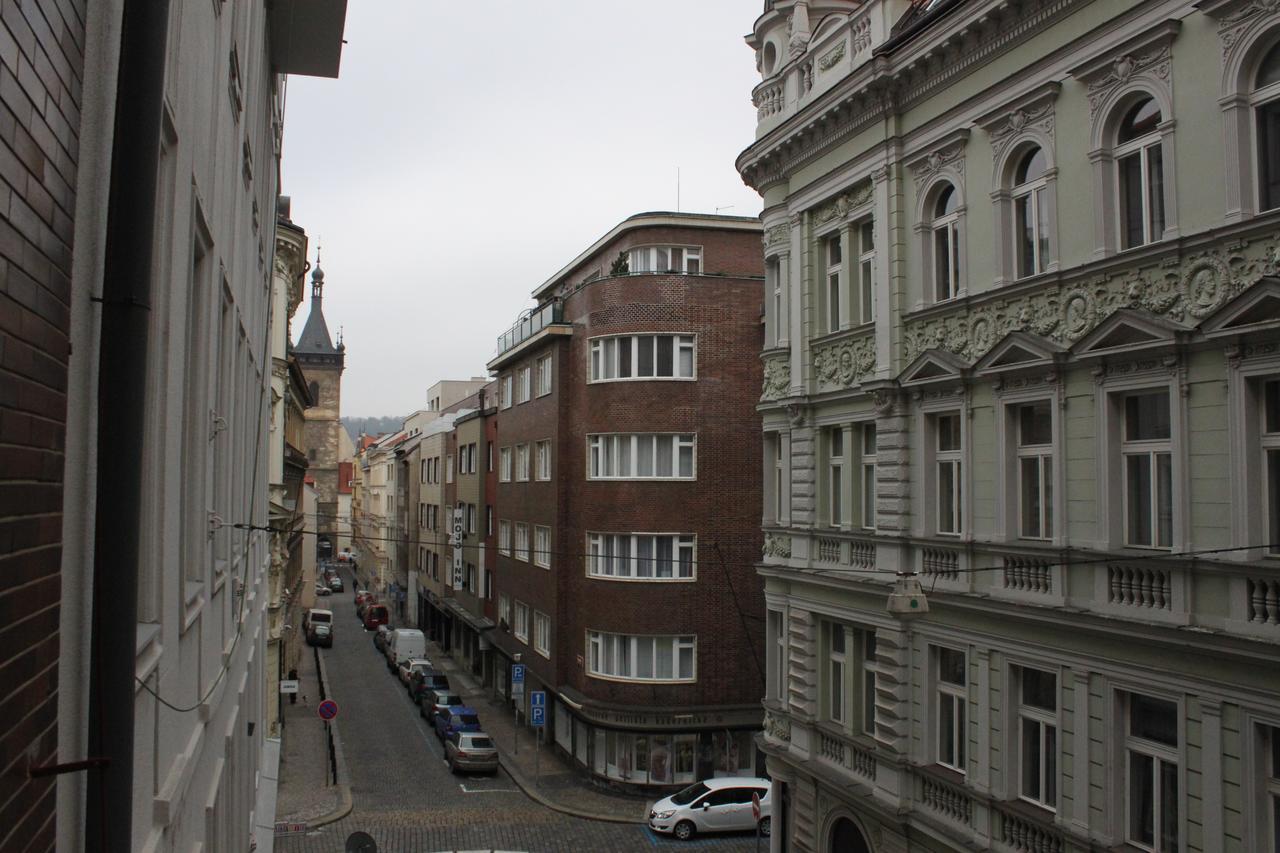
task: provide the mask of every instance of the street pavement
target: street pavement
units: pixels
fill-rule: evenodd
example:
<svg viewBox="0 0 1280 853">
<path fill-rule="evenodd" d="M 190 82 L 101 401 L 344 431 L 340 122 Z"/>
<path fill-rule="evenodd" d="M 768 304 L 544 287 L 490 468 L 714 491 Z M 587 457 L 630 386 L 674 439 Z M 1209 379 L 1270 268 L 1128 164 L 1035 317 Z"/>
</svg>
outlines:
<svg viewBox="0 0 1280 853">
<path fill-rule="evenodd" d="M 321 649 L 329 682 L 329 695 L 340 704 L 340 733 L 353 802 L 352 812 L 340 820 L 310 830 L 304 835 L 277 835 L 273 849 L 282 853 L 331 853 L 342 850 L 350 833 L 363 830 L 376 840 L 380 853 L 419 851 L 528 851 L 532 853 L 627 853 L 656 850 L 713 851 L 717 853 L 752 853 L 757 843 L 752 833 L 699 837 L 683 843 L 655 834 L 642 825 L 603 822 L 556 812 L 525 795 L 503 769 L 497 776 L 453 776 L 444 762 L 442 747 L 372 643 L 372 636 L 359 626 L 349 594 L 334 595 L 330 604 L 335 613 L 335 641 L 332 649 Z M 496 714 L 504 712 L 484 707 L 481 714 Z M 761 839 L 760 849 L 768 850 L 768 839 Z"/>
</svg>

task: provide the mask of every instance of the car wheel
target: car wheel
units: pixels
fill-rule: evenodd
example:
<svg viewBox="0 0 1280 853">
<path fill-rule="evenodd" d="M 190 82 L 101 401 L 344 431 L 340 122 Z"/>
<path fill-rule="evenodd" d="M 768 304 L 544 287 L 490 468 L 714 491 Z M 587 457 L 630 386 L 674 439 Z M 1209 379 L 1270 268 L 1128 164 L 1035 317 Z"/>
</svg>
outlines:
<svg viewBox="0 0 1280 853">
<path fill-rule="evenodd" d="M 759 822 L 759 832 L 762 837 L 770 837 L 771 829 L 771 817 L 764 817 Z"/>
<path fill-rule="evenodd" d="M 692 838 L 696 831 L 695 825 L 691 821 L 683 820 L 676 824 L 673 830 L 673 835 L 678 839 L 682 841 L 688 840 Z"/>
</svg>

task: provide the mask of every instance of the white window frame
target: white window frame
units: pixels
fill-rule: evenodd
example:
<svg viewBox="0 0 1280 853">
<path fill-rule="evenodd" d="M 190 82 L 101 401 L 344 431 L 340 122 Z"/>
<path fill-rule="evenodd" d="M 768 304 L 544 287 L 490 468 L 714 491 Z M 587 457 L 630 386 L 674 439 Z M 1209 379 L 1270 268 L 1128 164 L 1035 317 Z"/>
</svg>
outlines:
<svg viewBox="0 0 1280 853">
<path fill-rule="evenodd" d="M 824 708 L 826 719 L 843 727 L 847 723 L 850 690 L 848 682 L 849 674 L 848 658 L 851 645 L 850 631 L 842 624 L 827 621 L 825 635 L 827 665 L 824 672 L 826 684 Z"/>
<path fill-rule="evenodd" d="M 517 640 L 527 645 L 529 637 L 529 609 L 528 605 L 518 600 L 515 601 L 515 620 L 513 626 L 513 633 Z"/>
<path fill-rule="evenodd" d="M 551 478 L 551 444 L 549 440 L 536 441 L 536 479 L 540 481 L 549 481 Z"/>
<path fill-rule="evenodd" d="M 631 333 L 624 335 L 613 335 L 601 336 L 590 339 L 588 350 L 588 384 L 613 382 L 652 381 L 697 381 L 697 335 L 692 333 Z M 670 375 L 658 374 L 658 351 L 660 339 L 670 339 L 672 352 L 672 371 Z M 639 375 L 641 339 L 651 340 L 652 375 Z M 630 375 L 620 375 L 621 358 L 619 353 L 624 349 L 628 350 Z M 681 367 L 682 355 L 688 352 L 689 368 L 686 372 Z"/>
<path fill-rule="evenodd" d="M 552 374 L 553 362 L 551 355 L 541 356 L 537 361 L 537 397 L 545 396 L 551 393 L 553 378 Z"/>
<path fill-rule="evenodd" d="M 628 250 L 628 266 L 630 274 L 702 274 L 702 247 L 671 244 L 654 244 L 656 245 L 636 246 Z M 671 268 L 671 253 L 673 249 L 681 251 L 680 269 Z M 667 269 L 661 269 L 660 253 L 665 253 Z"/>
<path fill-rule="evenodd" d="M 551 640 L 550 619 L 546 614 L 534 609 L 534 640 L 533 645 L 535 650 L 544 657 L 549 659 L 551 655 Z"/>
<path fill-rule="evenodd" d="M 455 470 L 454 465 L 454 459 L 453 454 L 449 454 L 446 458 L 446 484 L 450 484 L 454 482 L 454 474 Z"/>
<path fill-rule="evenodd" d="M 501 379 L 501 409 L 508 409 L 512 407 L 513 403 L 513 378 L 512 374 L 506 374 Z"/>
<path fill-rule="evenodd" d="M 822 293 L 822 301 L 827 322 L 824 332 L 833 333 L 846 328 L 847 301 L 843 292 L 845 288 L 844 259 L 845 255 L 843 230 L 820 235 L 824 275 Z"/>
<path fill-rule="evenodd" d="M 1012 404 L 1015 468 L 1013 478 L 1015 482 L 1016 527 L 1018 538 L 1041 541 L 1054 541 L 1057 530 L 1056 507 L 1060 497 L 1057 493 L 1056 446 L 1055 436 L 1056 426 L 1055 401 L 1051 399 L 1039 399 Z M 1021 415 L 1022 409 L 1044 404 L 1048 408 L 1050 420 L 1050 435 L 1048 443 L 1030 444 L 1024 442 Z M 1029 533 L 1025 523 L 1027 516 L 1025 503 L 1024 470 L 1027 461 L 1035 462 L 1039 483 L 1037 491 L 1040 508 L 1037 521 L 1039 526 L 1038 533 Z"/>
<path fill-rule="evenodd" d="M 876 268 L 875 223 L 874 219 L 868 218 L 855 223 L 854 227 L 858 235 L 858 245 L 859 251 L 857 257 L 859 305 L 859 322 L 863 325 L 873 324 L 875 320 L 876 299 L 875 294 Z"/>
<path fill-rule="evenodd" d="M 1255 380 L 1254 394 L 1256 398 L 1254 413 L 1258 423 L 1258 447 L 1260 451 L 1261 479 L 1261 540 L 1272 547 L 1263 549 L 1266 556 L 1273 559 L 1280 558 L 1280 486 L 1272 481 L 1271 466 L 1280 466 L 1280 423 L 1275 424 L 1276 430 L 1268 430 L 1266 403 L 1266 393 L 1268 386 L 1274 387 L 1280 396 L 1280 376 L 1263 376 Z"/>
<path fill-rule="evenodd" d="M 1170 177 L 1166 174 L 1162 134 L 1157 129 L 1138 139 L 1114 146 L 1112 153 L 1115 163 L 1117 238 L 1117 244 L 1122 252 L 1161 241 L 1168 224 L 1167 208 L 1163 192 L 1164 183 Z M 1126 245 L 1126 217 L 1125 200 L 1122 188 L 1122 161 L 1135 156 L 1139 158 L 1141 178 L 1141 211 L 1143 238 L 1140 243 Z M 1154 233 L 1154 227 L 1150 181 L 1151 175 L 1151 153 L 1153 149 L 1160 149 L 1161 206 L 1162 220 L 1159 234 Z M 1122 109 L 1125 115 L 1134 107 L 1132 103 Z M 1167 120 L 1162 111 L 1161 123 Z M 1159 103 L 1153 96 L 1153 101 L 1159 109 Z"/>
<path fill-rule="evenodd" d="M 551 561 L 550 527 L 541 525 L 534 525 L 534 534 L 533 563 L 539 567 L 550 568 Z"/>
<path fill-rule="evenodd" d="M 1117 703 L 1121 717 L 1117 722 L 1120 734 L 1121 747 L 1117 771 L 1119 775 L 1121 802 L 1119 810 L 1122 823 L 1120 835 L 1129 845 L 1149 853 L 1175 853 L 1182 850 L 1186 822 L 1185 795 L 1186 790 L 1183 754 L 1186 747 L 1184 715 L 1182 705 L 1177 699 L 1144 689 L 1123 689 Z M 1135 735 L 1131 731 L 1131 703 L 1137 695 L 1174 705 L 1178 744 L 1172 746 Z M 1133 826 L 1132 798 L 1131 755 L 1138 755 L 1151 759 L 1153 776 L 1152 783 L 1152 815 L 1153 845 L 1147 845 L 1130 837 Z M 1177 784 L 1176 800 L 1172 807 L 1176 810 L 1177 838 L 1172 846 L 1162 845 L 1160 835 L 1162 819 L 1162 793 L 1160 783 L 1160 769 L 1162 764 L 1172 765 L 1175 769 Z"/>
<path fill-rule="evenodd" d="M 626 635 L 588 629 L 586 646 L 587 672 L 588 677 L 604 680 L 649 683 L 692 683 L 697 681 L 697 635 Z M 670 645 L 672 677 L 644 676 L 636 674 L 640 665 L 641 646 L 646 643 L 651 644 L 649 652 L 652 672 L 656 673 L 660 647 L 664 640 Z M 681 651 L 689 651 L 689 671 L 687 675 L 680 670 Z"/>
<path fill-rule="evenodd" d="M 1157 387 L 1147 390 L 1135 390 L 1119 395 L 1120 469 L 1118 473 L 1121 483 L 1123 540 L 1125 547 L 1158 550 L 1172 550 L 1177 539 L 1176 527 L 1177 523 L 1173 442 L 1174 420 L 1176 414 L 1175 403 L 1169 396 L 1167 387 Z M 1128 427 L 1127 404 L 1130 399 L 1145 396 L 1163 396 L 1169 408 L 1170 435 L 1166 438 L 1150 439 L 1131 439 L 1127 437 Z M 1150 515 L 1148 529 L 1149 542 L 1130 542 L 1131 516 L 1136 501 L 1129 488 L 1129 460 L 1145 457 L 1149 461 L 1149 474 L 1147 510 Z M 1159 459 L 1166 456 L 1169 470 L 1169 533 L 1167 541 L 1161 541 L 1160 524 L 1162 497 L 1159 480 Z"/>
<path fill-rule="evenodd" d="M 507 626 L 511 626 L 511 604 L 510 599 L 506 593 L 499 593 L 498 598 L 498 616 L 500 622 L 505 622 Z"/>
<path fill-rule="evenodd" d="M 948 178 L 930 186 L 924 196 L 926 200 L 923 226 L 926 248 L 924 254 L 927 271 L 926 281 L 930 290 L 925 299 L 926 304 L 949 302 L 962 296 L 965 290 L 963 276 L 964 268 L 962 219 L 965 208 L 959 185 Z M 951 213 L 940 215 L 935 214 L 938 200 L 948 187 L 955 195 L 956 207 Z M 947 252 L 946 263 L 946 281 L 940 280 L 938 257 L 940 235 L 945 235 Z"/>
<path fill-rule="evenodd" d="M 788 700 L 787 691 L 789 656 L 786 611 L 782 609 L 767 608 L 766 625 L 768 644 L 766 665 L 767 673 L 766 698 L 774 703 L 786 706 Z"/>
<path fill-rule="evenodd" d="M 528 482 L 530 479 L 530 446 L 526 443 L 515 445 L 516 471 L 516 480 L 519 482 Z"/>
<path fill-rule="evenodd" d="M 531 542 L 529 534 L 529 525 L 525 522 L 515 522 L 514 527 L 515 533 L 513 558 L 525 562 L 530 562 L 530 557 Z"/>
<path fill-rule="evenodd" d="M 510 520 L 504 519 L 500 519 L 498 525 L 498 553 L 504 555 L 511 556 L 512 550 L 512 524 Z"/>
<path fill-rule="evenodd" d="M 508 446 L 500 448 L 499 455 L 499 482 L 507 483 L 512 482 L 512 473 L 513 469 L 512 460 L 512 448 Z"/>
<path fill-rule="evenodd" d="M 933 708 L 935 720 L 932 742 L 934 759 L 938 764 L 965 775 L 968 756 L 967 730 L 969 718 L 968 709 L 968 655 L 966 650 L 935 645 L 931 647 L 931 658 L 933 690 Z M 942 658 L 944 651 L 961 655 L 965 681 L 964 685 L 942 680 Z M 941 709 L 947 702 L 951 704 L 953 711 L 951 719 L 951 733 L 956 752 L 951 755 L 944 754 L 943 737 L 944 716 Z"/>
<path fill-rule="evenodd" d="M 1035 149 L 1040 152 L 1045 161 L 1045 170 L 1039 177 L 1018 185 L 1012 185 L 1010 191 L 1013 230 L 1011 236 L 1012 242 L 1013 280 L 1029 278 L 1049 271 L 1052 252 L 1053 193 L 1050 188 L 1050 173 L 1052 169 L 1049 151 L 1039 144 L 1021 147 L 1011 165 L 1013 177 L 1022 163 Z M 1020 203 L 1025 201 L 1031 216 L 1033 238 L 1032 243 L 1032 271 L 1024 273 L 1022 267 L 1022 222 L 1018 213 Z"/>
<path fill-rule="evenodd" d="M 846 497 L 849 485 L 848 479 L 845 475 L 850 442 L 848 428 L 842 425 L 836 425 L 824 430 L 825 453 L 827 460 L 826 492 L 825 497 L 826 521 L 829 526 L 836 529 L 847 529 L 849 525 L 845 516 L 849 502 Z"/>
<path fill-rule="evenodd" d="M 586 537 L 586 573 L 589 578 L 628 582 L 692 582 L 697 580 L 697 536 L 691 533 L 657 533 L 641 532 L 627 533 L 587 532 Z M 659 541 L 669 540 L 671 551 L 671 576 L 657 576 Z M 643 567 L 640 552 L 640 543 L 648 540 L 653 574 L 646 575 L 640 574 Z M 687 553 L 689 558 L 689 575 L 680 574 L 684 563 L 681 558 Z"/>
<path fill-rule="evenodd" d="M 783 431 L 765 432 L 765 460 L 764 481 L 766 485 L 766 508 L 765 523 L 782 527 L 790 522 L 790 472 L 789 433 Z"/>
<path fill-rule="evenodd" d="M 587 480 L 697 480 L 697 433 L 602 433 L 587 435 Z M 641 442 L 652 441 L 650 456 L 655 472 L 659 453 L 659 442 L 664 440 L 671 441 L 672 474 L 666 476 L 655 474 L 641 476 L 630 473 L 638 470 Z M 690 449 L 690 466 L 688 474 L 680 474 L 680 454 L 686 448 Z M 616 472 L 625 469 L 627 474 L 612 473 L 606 474 L 602 471 Z"/>
<path fill-rule="evenodd" d="M 517 403 L 522 404 L 528 402 L 532 397 L 532 366 L 526 365 L 519 369 L 518 375 L 519 381 L 517 388 Z"/>
<path fill-rule="evenodd" d="M 1016 663 L 1011 666 L 1010 696 L 1014 720 L 1010 737 L 1009 754 L 1015 756 L 1011 785 L 1016 798 L 1052 812 L 1057 812 L 1057 801 L 1061 791 L 1061 759 L 1062 745 L 1061 710 L 1061 689 L 1062 679 L 1060 671 Z M 1035 671 L 1052 676 L 1054 680 L 1054 708 L 1050 710 L 1024 701 L 1023 680 L 1027 671 Z M 1026 754 L 1022 728 L 1029 724 L 1038 727 L 1039 796 L 1027 793 L 1024 788 Z M 1053 746 L 1047 744 L 1049 728 L 1053 730 Z M 1052 794 L 1046 792 L 1051 784 Z"/>
<path fill-rule="evenodd" d="M 860 468 L 859 473 L 860 495 L 859 499 L 860 521 L 862 529 L 873 532 L 876 528 L 876 472 L 878 461 L 878 431 L 876 421 L 870 420 L 857 423 Z M 868 449 L 868 439 L 872 441 Z"/>
<path fill-rule="evenodd" d="M 930 466 L 933 474 L 933 489 L 935 496 L 933 511 L 933 533 L 940 536 L 961 537 L 965 534 L 965 512 L 967 505 L 965 483 L 966 465 L 964 457 L 966 433 L 965 412 L 960 410 L 934 412 L 928 415 L 929 431 Z M 945 450 L 941 448 L 942 433 L 938 426 L 942 418 L 956 418 L 960 442 L 957 448 Z M 945 519 L 943 509 L 943 471 L 948 468 L 952 470 L 952 512 Z"/>
</svg>

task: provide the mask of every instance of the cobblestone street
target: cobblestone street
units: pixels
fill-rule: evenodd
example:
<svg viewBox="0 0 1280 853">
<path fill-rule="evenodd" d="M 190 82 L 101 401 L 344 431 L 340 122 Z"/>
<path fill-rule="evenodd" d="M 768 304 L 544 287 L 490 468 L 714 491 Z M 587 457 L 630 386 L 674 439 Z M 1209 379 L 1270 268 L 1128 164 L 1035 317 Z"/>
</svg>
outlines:
<svg viewBox="0 0 1280 853">
<path fill-rule="evenodd" d="M 626 853 L 658 849 L 750 853 L 757 848 L 753 834 L 700 837 L 684 843 L 652 834 L 646 827 L 589 820 L 554 812 L 522 793 L 503 769 L 497 776 L 452 776 L 444 762 L 441 746 L 396 678 L 388 672 L 369 635 L 359 627 L 349 595 L 333 596 L 336 625 L 334 646 L 321 651 L 330 681 L 328 694 L 340 704 L 340 734 L 349 774 L 354 806 L 349 816 L 301 835 L 276 837 L 274 849 L 283 853 L 329 853 L 343 850 L 348 835 L 358 830 L 371 834 L 381 852 L 481 850 L 593 853 Z M 482 724 L 486 714 L 502 713 L 486 706 L 481 708 Z M 761 839 L 760 850 L 768 850 L 768 839 Z"/>
</svg>

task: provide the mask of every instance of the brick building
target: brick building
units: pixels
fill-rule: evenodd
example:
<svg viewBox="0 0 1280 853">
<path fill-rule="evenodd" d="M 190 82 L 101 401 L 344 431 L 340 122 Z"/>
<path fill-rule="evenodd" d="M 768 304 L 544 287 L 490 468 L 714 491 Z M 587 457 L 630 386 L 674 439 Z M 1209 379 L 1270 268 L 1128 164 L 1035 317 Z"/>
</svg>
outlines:
<svg viewBox="0 0 1280 853">
<path fill-rule="evenodd" d="M 741 462 L 757 453 L 760 421 L 753 408 L 759 395 L 763 273 L 758 222 L 738 217 L 656 213 L 633 216 L 614 228 L 533 293 L 539 305 L 499 339 L 499 353 L 488 365 L 498 379 L 496 427 L 496 607 L 497 689 L 512 697 L 508 663 L 527 664 L 525 700 L 516 706 L 527 715 L 528 690 L 548 691 L 548 738 L 595 775 L 629 785 L 671 785 L 719 774 L 753 773 L 758 767 L 751 734 L 760 726 L 763 652 L 758 639 L 763 602 L 751 563 L 759 555 L 758 512 L 762 472 Z"/>
</svg>

